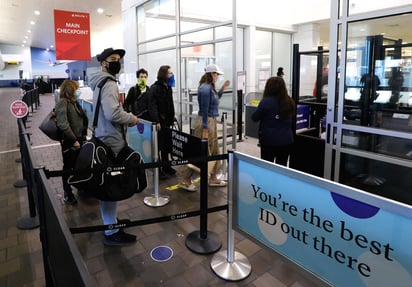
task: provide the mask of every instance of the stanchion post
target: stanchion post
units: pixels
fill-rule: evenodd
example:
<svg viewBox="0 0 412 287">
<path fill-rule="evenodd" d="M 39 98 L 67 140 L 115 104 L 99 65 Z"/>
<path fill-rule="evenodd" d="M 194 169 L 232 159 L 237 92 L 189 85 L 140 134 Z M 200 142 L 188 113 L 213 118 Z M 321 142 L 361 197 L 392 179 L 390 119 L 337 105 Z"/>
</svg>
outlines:
<svg viewBox="0 0 412 287">
<path fill-rule="evenodd" d="M 192 232 L 187 236 L 186 241 L 186 246 L 192 251 L 199 254 L 209 254 L 213 253 L 217 251 L 221 248 L 222 244 L 217 233 L 207 231 L 208 201 L 208 161 L 206 160 L 200 163 L 200 230 Z M 201 140 L 201 156 L 208 156 L 208 140 Z"/>
<path fill-rule="evenodd" d="M 20 135 L 19 135 L 20 147 L 22 170 L 24 181 L 27 187 L 27 193 L 29 205 L 29 210 L 30 216 L 25 216 L 17 220 L 16 227 L 23 230 L 33 229 L 39 226 L 39 222 L 37 217 L 36 210 L 35 201 L 33 193 L 34 186 L 33 185 L 33 167 L 31 163 L 32 158 L 30 157 L 29 146 L 29 140 L 25 138 L 26 134 L 22 126 L 23 124 L 19 118 L 18 122 Z M 18 184 L 14 183 L 14 187 L 23 187 L 21 186 L 15 186 Z"/>
<path fill-rule="evenodd" d="M 17 119 L 17 123 L 19 132 L 19 144 L 18 144 L 20 151 L 20 158 L 17 160 L 16 158 L 16 162 L 18 162 L 22 164 L 22 168 L 23 178 L 21 179 L 16 180 L 13 185 L 14 187 L 19 188 L 25 187 L 27 186 L 27 182 L 25 176 L 25 172 L 24 170 L 25 168 L 22 157 L 23 157 L 22 143 L 24 139 L 24 133 L 26 133 L 24 126 L 23 120 L 21 119 Z"/>
<path fill-rule="evenodd" d="M 238 102 L 237 109 L 237 131 L 239 135 L 239 141 L 242 141 L 243 139 L 242 131 L 243 129 L 243 90 L 238 90 L 237 93 L 237 104 Z M 237 136 L 233 136 L 233 139 L 237 138 L 235 137 Z"/>
<path fill-rule="evenodd" d="M 233 213 L 233 191 L 234 187 L 235 179 L 233 175 L 234 170 L 233 161 L 233 152 L 229 152 L 229 173 L 228 200 L 227 237 L 227 244 L 228 248 L 227 251 L 221 251 L 214 255 L 210 263 L 211 268 L 215 273 L 218 276 L 223 279 L 230 281 L 239 281 L 244 279 L 250 275 L 251 271 L 251 265 L 248 260 L 246 256 L 239 252 L 235 251 L 234 244 L 234 232 L 232 227 Z"/>
<path fill-rule="evenodd" d="M 148 196 L 144 198 L 144 202 L 147 206 L 154 207 L 158 207 L 163 206 L 169 203 L 170 199 L 169 196 L 159 196 L 159 168 L 155 168 L 154 170 L 153 168 L 153 186 L 154 192 L 153 196 Z M 157 132 L 156 127 L 156 123 L 152 123 L 151 127 L 152 129 L 151 136 L 152 134 L 151 142 L 152 140 L 152 158 L 153 162 L 158 162 L 159 157 L 158 155 Z"/>
<path fill-rule="evenodd" d="M 226 154 L 227 152 L 227 112 L 224 112 L 223 111 L 221 120 L 222 124 L 222 154 Z M 223 180 L 227 181 L 227 161 L 223 161 L 222 164 L 222 172 Z"/>
</svg>

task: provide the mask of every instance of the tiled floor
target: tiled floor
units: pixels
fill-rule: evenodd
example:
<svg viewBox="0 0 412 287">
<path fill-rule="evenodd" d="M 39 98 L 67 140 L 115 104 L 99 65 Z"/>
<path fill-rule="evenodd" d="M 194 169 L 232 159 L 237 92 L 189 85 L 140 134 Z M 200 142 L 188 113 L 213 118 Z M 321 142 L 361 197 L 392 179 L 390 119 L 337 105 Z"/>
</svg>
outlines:
<svg viewBox="0 0 412 287">
<path fill-rule="evenodd" d="M 209 268 L 213 254 L 203 255 L 193 253 L 185 245 L 187 235 L 199 229 L 199 216 L 184 219 L 127 228 L 129 232 L 135 234 L 138 239 L 137 243 L 126 247 L 104 247 L 101 232 L 77 234 L 73 235 L 85 263 L 99 286 L 177 286 L 181 287 L 208 286 L 272 286 L 311 287 L 320 286 L 319 282 L 313 281 L 291 264 L 255 244 L 239 234 L 235 234 L 235 249 L 247 257 L 252 267 L 252 273 L 242 281 L 230 282 L 220 278 Z M 41 247 L 38 228 L 28 230 L 16 227 L 19 220 L 29 218 L 28 198 L 26 188 L 17 188 L 13 185 L 22 178 L 21 163 L 16 161 L 19 157 L 17 120 L 11 115 L 9 108 L 12 101 L 21 98 L 21 91 L 17 88 L 0 88 L 0 111 L 0 287 L 45 286 Z M 159 193 L 170 198 L 169 204 L 155 208 L 144 205 L 144 197 L 152 195 L 153 190 L 151 181 L 146 191 L 120 203 L 119 208 L 119 218 L 128 218 L 132 221 L 199 210 L 199 192 L 189 192 L 175 188 L 179 178 L 175 177 L 160 182 Z M 31 134 L 32 148 L 37 165 L 43 165 L 52 171 L 61 169 L 60 146 L 49 140 L 37 129 L 38 124 L 55 103 L 52 94 L 40 95 L 41 106 L 29 116 L 28 130 Z M 61 205 L 61 210 L 69 227 L 75 227 L 101 224 L 98 202 L 92 199 L 80 198 L 77 206 L 67 206 L 63 204 L 61 182 L 60 178 L 51 178 L 50 182 Z M 219 211 L 208 215 L 208 231 L 217 234 L 222 243 L 222 251 L 227 249 L 227 211 Z M 160 245 L 169 246 L 173 251 L 173 257 L 165 262 L 157 262 L 151 259 L 149 251 Z M 208 192 L 209 207 L 226 204 L 226 188 L 210 188 Z M 259 155 L 255 139 L 249 138 L 237 143 L 237 150 L 252 155 Z"/>
</svg>

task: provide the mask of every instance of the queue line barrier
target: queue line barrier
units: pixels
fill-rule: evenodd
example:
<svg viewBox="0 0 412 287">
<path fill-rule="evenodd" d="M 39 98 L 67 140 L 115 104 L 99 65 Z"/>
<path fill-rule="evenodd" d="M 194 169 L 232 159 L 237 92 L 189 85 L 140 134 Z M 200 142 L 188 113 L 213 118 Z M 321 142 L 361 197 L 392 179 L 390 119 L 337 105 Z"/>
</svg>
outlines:
<svg viewBox="0 0 412 287">
<path fill-rule="evenodd" d="M 201 195 L 200 210 L 129 222 L 116 225 L 102 225 L 82 227 L 69 227 L 62 214 L 52 188 L 48 180 L 52 176 L 61 176 L 63 171 L 49 171 L 43 166 L 36 166 L 32 152 L 30 141 L 22 119 L 18 119 L 20 133 L 19 138 L 20 143 L 24 177 L 27 182 L 27 188 L 31 213 L 30 218 L 38 219 L 40 228 L 40 237 L 42 245 L 43 261 L 46 282 L 46 286 L 97 286 L 95 279 L 88 271 L 72 235 L 76 233 L 92 232 L 117 228 L 124 228 L 168 221 L 173 221 L 195 216 L 200 216 L 200 229 L 191 233 L 187 237 L 186 246 L 196 254 L 210 254 L 219 250 L 222 245 L 215 233 L 207 231 L 207 217 L 208 213 L 227 210 L 227 204 L 210 208 L 207 205 L 207 161 L 228 160 L 228 154 L 207 157 L 207 141 L 203 141 L 201 150 L 204 152 L 204 156 L 196 157 L 169 162 L 156 162 L 140 164 L 140 168 L 158 168 L 164 166 L 182 165 L 191 163 L 199 165 L 201 170 Z"/>
</svg>

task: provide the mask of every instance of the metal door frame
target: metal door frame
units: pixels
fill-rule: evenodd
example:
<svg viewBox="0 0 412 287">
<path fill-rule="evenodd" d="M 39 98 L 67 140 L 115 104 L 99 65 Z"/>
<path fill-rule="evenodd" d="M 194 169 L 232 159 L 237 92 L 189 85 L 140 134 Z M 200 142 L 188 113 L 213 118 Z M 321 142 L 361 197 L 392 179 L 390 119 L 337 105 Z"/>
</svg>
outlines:
<svg viewBox="0 0 412 287">
<path fill-rule="evenodd" d="M 343 152 L 366 158 L 388 162 L 399 165 L 406 166 L 411 165 L 408 162 L 378 154 L 359 150 L 345 149 L 342 145 L 342 130 L 349 130 L 396 137 L 410 138 L 410 134 L 396 131 L 383 130 L 371 127 L 348 125 L 343 123 L 344 98 L 345 80 L 339 81 L 337 103 L 335 94 L 337 82 L 337 71 L 339 71 L 340 79 L 346 79 L 346 62 L 348 29 L 348 24 L 352 22 L 401 14 L 412 11 L 412 5 L 369 12 L 368 13 L 349 15 L 349 9 L 350 1 L 344 0 L 336 0 L 331 2 L 330 35 L 330 50 L 328 82 L 328 88 L 327 111 L 326 117 L 327 121 L 326 129 L 327 133 L 326 137 L 325 150 L 324 178 L 339 182 L 341 154 Z M 339 26 L 341 35 L 339 38 Z M 339 51 L 339 42 L 341 42 Z M 339 67 L 339 62 L 342 63 Z"/>
</svg>

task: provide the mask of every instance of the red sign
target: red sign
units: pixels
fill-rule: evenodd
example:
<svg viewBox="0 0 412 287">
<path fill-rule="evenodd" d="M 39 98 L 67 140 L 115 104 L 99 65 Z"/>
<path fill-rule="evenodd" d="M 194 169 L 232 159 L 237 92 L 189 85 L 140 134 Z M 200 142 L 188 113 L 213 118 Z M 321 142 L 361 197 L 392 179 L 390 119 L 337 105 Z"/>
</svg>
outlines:
<svg viewBox="0 0 412 287">
<path fill-rule="evenodd" d="M 20 100 L 17 100 L 11 103 L 10 109 L 11 113 L 17 118 L 21 118 L 25 117 L 28 113 L 28 107 L 26 103 L 24 101 Z"/>
<path fill-rule="evenodd" d="M 90 18 L 89 13 L 75 12 L 58 10 L 54 10 L 55 45 L 56 49 L 56 60 L 84 60 L 88 61 L 91 60 L 90 37 Z"/>
</svg>

